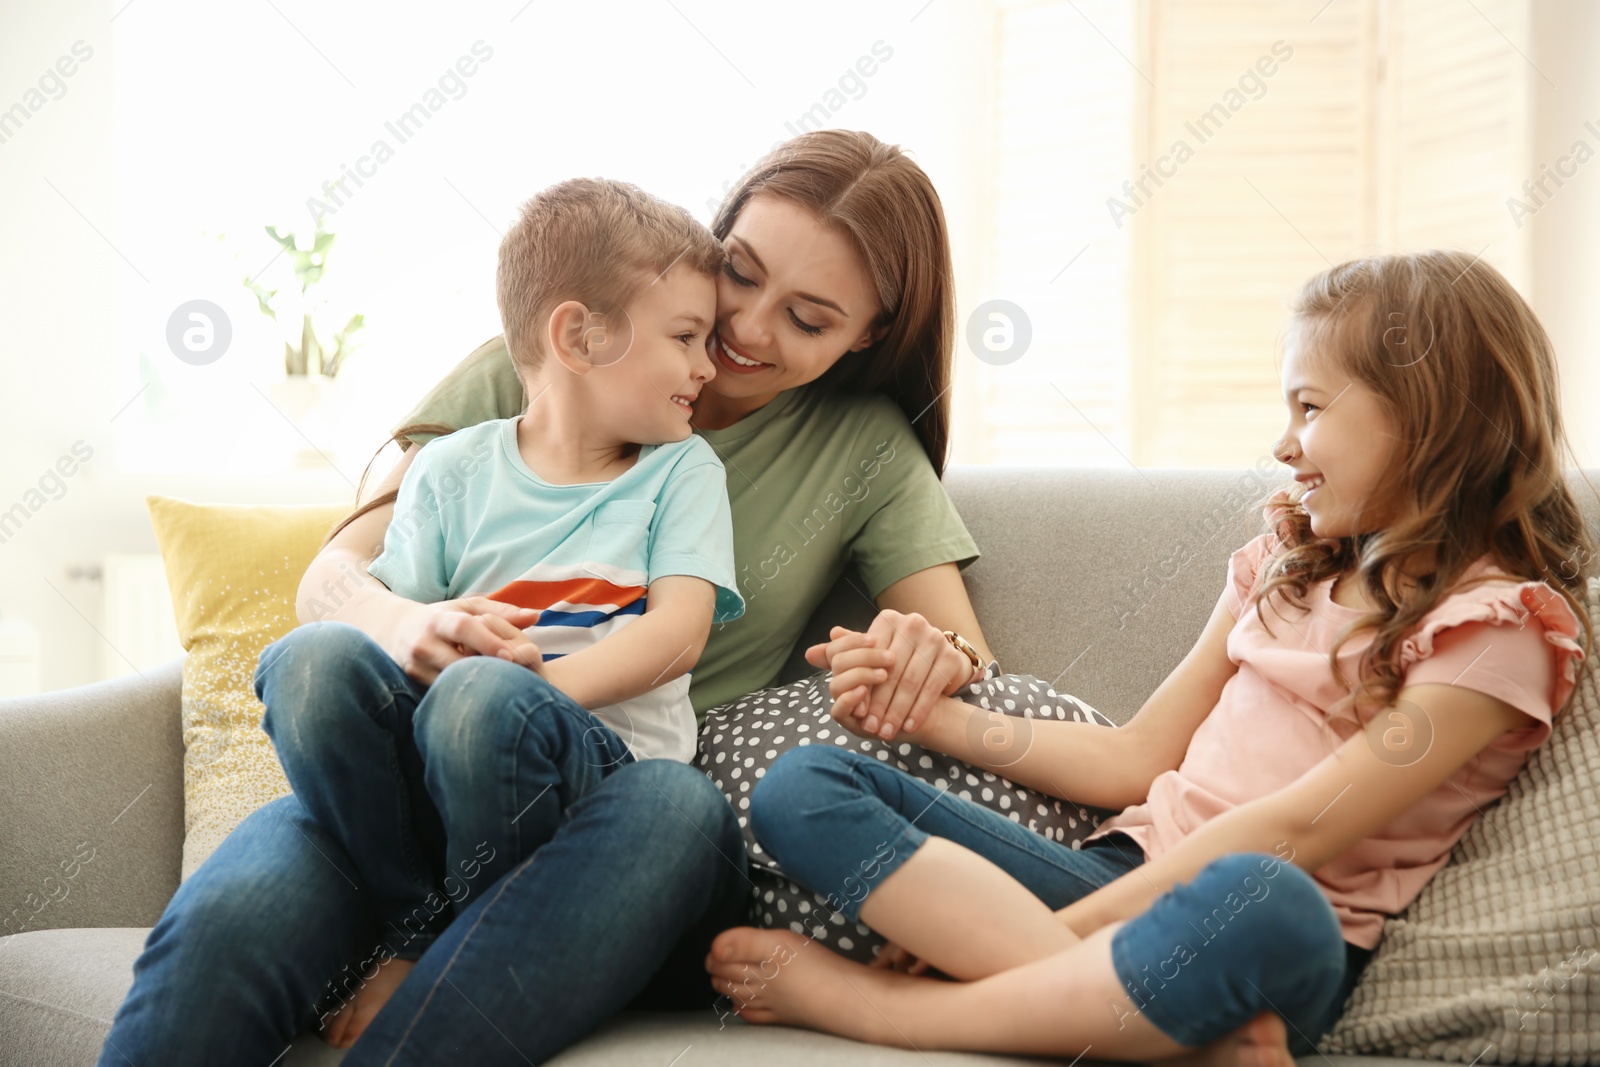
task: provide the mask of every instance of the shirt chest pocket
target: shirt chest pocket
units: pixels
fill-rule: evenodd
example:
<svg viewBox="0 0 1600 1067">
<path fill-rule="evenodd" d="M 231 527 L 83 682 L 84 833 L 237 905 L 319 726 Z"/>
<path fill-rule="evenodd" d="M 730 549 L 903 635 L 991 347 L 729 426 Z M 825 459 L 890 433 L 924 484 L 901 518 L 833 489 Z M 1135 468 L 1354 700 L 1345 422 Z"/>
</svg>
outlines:
<svg viewBox="0 0 1600 1067">
<path fill-rule="evenodd" d="M 623 578 L 628 582 L 636 581 L 641 585 L 647 584 L 649 556 L 650 525 L 656 509 L 656 502 L 648 500 L 618 500 L 602 504 L 592 512 L 589 521 L 589 543 L 586 555 L 602 576 L 612 581 Z M 635 572 L 630 575 L 611 575 L 612 570 Z"/>
</svg>

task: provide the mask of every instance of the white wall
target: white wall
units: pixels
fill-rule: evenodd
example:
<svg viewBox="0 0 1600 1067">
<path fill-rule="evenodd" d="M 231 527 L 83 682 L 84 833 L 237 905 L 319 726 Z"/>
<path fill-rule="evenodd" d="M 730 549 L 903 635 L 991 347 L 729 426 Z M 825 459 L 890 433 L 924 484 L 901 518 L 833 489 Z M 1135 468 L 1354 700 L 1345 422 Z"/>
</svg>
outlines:
<svg viewBox="0 0 1600 1067">
<path fill-rule="evenodd" d="M 40 683 L 47 690 L 96 680 L 104 657 L 98 583 L 82 576 L 108 552 L 155 551 L 143 498 L 150 492 L 215 503 L 348 501 L 368 449 L 458 359 L 499 328 L 492 287 L 498 231 L 532 191 L 571 174 L 602 173 L 635 181 L 709 219 L 711 203 L 881 40 L 894 52 L 834 109 L 831 125 L 865 129 L 910 149 L 943 193 L 960 262 L 975 263 L 977 164 L 969 150 L 984 119 L 979 64 L 963 58 L 986 24 L 985 5 L 912 2 L 866 5 L 840 0 L 762 12 L 727 0 L 527 6 L 520 0 L 439 8 L 285 2 L 222 7 L 197 0 L 68 0 L 0 8 L 0 110 L 12 106 L 82 40 L 60 99 L 48 99 L 0 149 L 0 377 L 12 447 L 0 470 L 0 512 L 21 500 L 76 442 L 93 454 L 0 548 L 0 621 L 23 619 L 44 635 Z M 481 38 L 495 56 L 332 220 L 341 237 L 329 274 L 368 315 L 367 344 L 342 377 L 371 401 L 349 415 L 349 448 L 322 447 L 334 463 L 285 464 L 306 442 L 260 399 L 282 366 L 271 329 L 237 279 L 258 269 L 272 249 L 259 227 L 277 221 L 308 230 L 304 203 Z M 222 304 L 235 326 L 234 348 L 211 367 L 180 365 L 164 347 L 163 324 L 175 305 L 198 296 Z M 117 433 L 164 405 L 175 413 L 181 455 L 119 450 Z"/>
<path fill-rule="evenodd" d="M 513 0 L 418 12 L 297 0 L 238 8 L 237 25 L 198 0 L 65 0 L 0 8 L 0 111 L 22 101 L 79 41 L 93 52 L 0 148 L 0 382 L 10 445 L 0 469 L 0 513 L 26 498 L 78 441 L 94 452 L 0 549 L 0 621 L 23 619 L 44 635 L 38 684 L 52 690 L 101 676 L 100 586 L 84 576 L 108 552 L 155 551 L 143 498 L 151 492 L 210 502 L 345 502 L 363 460 L 359 448 L 337 453 L 335 465 L 285 466 L 283 458 L 304 442 L 242 389 L 271 383 L 276 357 L 262 321 L 206 231 L 226 229 L 231 250 L 262 248 L 258 225 L 303 211 L 303 199 L 477 38 L 492 40 L 497 57 L 339 218 L 343 280 L 368 284 L 369 346 L 349 368 L 349 384 L 376 398 L 354 436 L 365 448 L 459 357 L 498 329 L 491 285 L 497 230 L 532 190 L 571 173 L 611 173 L 636 180 L 708 217 L 706 206 L 881 38 L 895 54 L 832 118 L 908 147 L 935 180 L 950 216 L 962 321 L 982 299 L 991 241 L 993 8 L 991 3 L 827 3 L 775 10 L 781 31 L 730 0 L 611 3 L 553 8 Z M 1534 302 L 1561 352 L 1570 426 L 1584 464 L 1600 464 L 1600 308 L 1592 297 L 1600 269 L 1600 162 L 1590 162 L 1534 220 Z M 1600 116 L 1600 74 L 1588 53 L 1600 39 L 1600 6 L 1577 0 L 1540 0 L 1530 57 L 1559 89 L 1540 83 L 1536 161 L 1554 160 Z M 153 394 L 140 388 L 157 364 L 165 385 L 194 405 L 193 455 L 227 456 L 234 473 L 121 467 L 114 421 L 141 418 Z M 206 377 L 165 354 L 157 328 L 180 298 L 211 294 L 231 302 L 240 366 Z M 976 444 L 969 359 L 957 370 L 956 457 Z M 120 65 L 145 88 L 137 99 L 116 93 Z M 137 69 L 116 47 L 117 36 L 143 42 Z M 598 47 L 616 29 L 628 30 L 622 49 Z M 126 131 L 160 127 L 161 135 L 130 139 Z"/>
<path fill-rule="evenodd" d="M 1600 303 L 1595 286 L 1600 277 L 1600 116 L 1600 67 L 1593 54 L 1600 45 L 1600 5 L 1584 0 L 1541 0 L 1534 4 L 1534 42 L 1529 57 L 1541 76 L 1534 80 L 1537 104 L 1533 157 L 1536 165 L 1552 165 L 1571 152 L 1575 141 L 1583 140 L 1594 155 L 1525 223 L 1532 230 L 1533 304 L 1555 345 L 1563 381 L 1563 410 L 1576 453 L 1584 466 L 1600 466 Z"/>
</svg>

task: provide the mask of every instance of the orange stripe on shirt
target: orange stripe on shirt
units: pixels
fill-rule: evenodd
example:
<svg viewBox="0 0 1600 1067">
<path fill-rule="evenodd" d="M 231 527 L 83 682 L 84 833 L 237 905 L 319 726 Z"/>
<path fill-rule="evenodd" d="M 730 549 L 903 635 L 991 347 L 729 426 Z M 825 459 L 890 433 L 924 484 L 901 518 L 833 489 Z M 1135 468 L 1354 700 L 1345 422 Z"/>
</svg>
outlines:
<svg viewBox="0 0 1600 1067">
<path fill-rule="evenodd" d="M 646 594 L 647 588 L 635 586 L 618 586 L 599 578 L 592 577 L 552 581 L 514 581 L 487 595 L 490 599 L 521 607 L 543 610 L 562 602 L 577 605 L 613 605 L 619 608 L 625 607 Z"/>
</svg>

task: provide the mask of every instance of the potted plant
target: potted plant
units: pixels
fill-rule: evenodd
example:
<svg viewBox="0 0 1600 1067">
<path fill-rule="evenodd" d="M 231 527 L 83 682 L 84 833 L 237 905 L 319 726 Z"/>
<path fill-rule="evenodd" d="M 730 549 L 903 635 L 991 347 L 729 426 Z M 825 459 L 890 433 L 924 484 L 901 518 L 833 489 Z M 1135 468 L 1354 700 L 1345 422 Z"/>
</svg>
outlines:
<svg viewBox="0 0 1600 1067">
<path fill-rule="evenodd" d="M 273 401 L 288 418 L 297 422 L 312 410 L 321 407 L 339 371 L 356 346 L 353 337 L 364 325 L 364 315 L 356 313 L 324 343 L 314 320 L 321 307 L 311 292 L 325 274 L 328 255 L 336 235 L 323 229 L 323 220 L 319 218 L 308 248 L 300 248 L 294 232 L 281 233 L 272 224 L 263 228 L 289 258 L 299 285 L 299 305 L 293 309 L 283 306 L 289 299 L 279 300 L 280 289 L 269 290 L 249 276 L 242 283 L 255 295 L 260 311 L 278 323 L 291 322 L 297 310 L 299 319 L 298 337 L 285 338 L 284 362 L 285 380 L 272 385 Z M 287 313 L 280 319 L 279 309 Z"/>
</svg>

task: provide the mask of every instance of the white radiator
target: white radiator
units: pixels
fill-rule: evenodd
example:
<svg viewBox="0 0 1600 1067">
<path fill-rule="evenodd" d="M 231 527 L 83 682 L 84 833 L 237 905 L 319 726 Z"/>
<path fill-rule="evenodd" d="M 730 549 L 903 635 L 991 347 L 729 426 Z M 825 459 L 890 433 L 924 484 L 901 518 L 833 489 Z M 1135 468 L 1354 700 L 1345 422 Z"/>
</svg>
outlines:
<svg viewBox="0 0 1600 1067">
<path fill-rule="evenodd" d="M 103 559 L 103 631 L 107 641 L 103 644 L 102 677 L 111 678 L 157 666 L 184 654 L 176 629 L 174 612 L 161 557 L 156 553 L 109 553 Z"/>
</svg>

